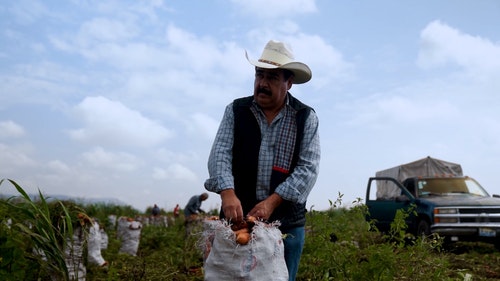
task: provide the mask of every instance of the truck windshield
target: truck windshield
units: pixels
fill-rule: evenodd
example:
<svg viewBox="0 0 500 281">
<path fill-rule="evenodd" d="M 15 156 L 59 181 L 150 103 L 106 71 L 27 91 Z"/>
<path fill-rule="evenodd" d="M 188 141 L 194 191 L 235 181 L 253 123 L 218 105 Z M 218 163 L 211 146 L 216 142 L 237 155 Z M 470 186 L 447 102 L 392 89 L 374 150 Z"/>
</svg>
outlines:
<svg viewBox="0 0 500 281">
<path fill-rule="evenodd" d="M 478 196 L 484 196 L 489 197 L 489 195 L 476 181 L 471 178 L 431 178 L 427 179 L 420 179 L 417 184 L 418 192 L 418 196 L 437 195 L 464 194 L 468 194 Z"/>
</svg>

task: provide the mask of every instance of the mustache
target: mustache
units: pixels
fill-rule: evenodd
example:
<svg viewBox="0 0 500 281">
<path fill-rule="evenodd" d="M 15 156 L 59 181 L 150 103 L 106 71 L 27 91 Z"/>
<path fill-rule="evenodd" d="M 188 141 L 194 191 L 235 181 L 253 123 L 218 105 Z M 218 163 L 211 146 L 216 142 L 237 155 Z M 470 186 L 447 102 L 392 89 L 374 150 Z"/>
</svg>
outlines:
<svg viewBox="0 0 500 281">
<path fill-rule="evenodd" d="M 257 87 L 257 93 L 262 93 L 266 95 L 270 96 L 272 95 L 271 91 L 265 88 L 263 88 L 259 87 L 258 89 Z"/>
</svg>

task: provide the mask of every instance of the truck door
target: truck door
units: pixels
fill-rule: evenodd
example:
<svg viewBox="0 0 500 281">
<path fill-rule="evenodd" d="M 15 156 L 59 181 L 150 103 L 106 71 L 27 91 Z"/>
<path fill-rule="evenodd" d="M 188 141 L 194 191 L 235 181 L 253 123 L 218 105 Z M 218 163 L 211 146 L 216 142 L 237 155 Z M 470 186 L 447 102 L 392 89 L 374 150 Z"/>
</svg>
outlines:
<svg viewBox="0 0 500 281">
<path fill-rule="evenodd" d="M 375 178 L 370 178 L 368 183 L 367 198 L 366 202 L 369 213 L 368 218 L 374 220 L 375 220 L 376 225 L 380 231 L 389 231 L 391 222 L 394 220 L 397 209 L 408 209 L 410 205 L 411 200 L 413 197 L 398 181 L 392 178 L 382 177 Z"/>
</svg>

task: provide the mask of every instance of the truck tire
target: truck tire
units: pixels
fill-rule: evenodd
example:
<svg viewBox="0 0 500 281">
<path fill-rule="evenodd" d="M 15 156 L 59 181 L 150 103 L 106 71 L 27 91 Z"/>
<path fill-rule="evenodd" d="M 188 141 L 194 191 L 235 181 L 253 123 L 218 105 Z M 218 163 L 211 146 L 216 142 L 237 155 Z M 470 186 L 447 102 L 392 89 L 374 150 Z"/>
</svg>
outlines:
<svg viewBox="0 0 500 281">
<path fill-rule="evenodd" d="M 417 235 L 420 236 L 426 236 L 426 237 L 430 235 L 431 233 L 430 229 L 430 225 L 428 221 L 424 219 L 421 219 L 418 224 L 417 229 Z"/>
<path fill-rule="evenodd" d="M 494 242 L 495 249 L 498 251 L 500 251 L 500 238 L 496 238 L 496 240 Z"/>
</svg>

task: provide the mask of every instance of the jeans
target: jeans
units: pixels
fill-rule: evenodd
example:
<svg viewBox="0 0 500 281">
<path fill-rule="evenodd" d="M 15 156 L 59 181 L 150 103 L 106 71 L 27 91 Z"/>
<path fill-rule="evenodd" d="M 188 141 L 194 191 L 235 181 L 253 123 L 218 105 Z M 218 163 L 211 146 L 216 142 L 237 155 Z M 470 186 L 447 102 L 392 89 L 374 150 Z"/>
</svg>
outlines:
<svg viewBox="0 0 500 281">
<path fill-rule="evenodd" d="M 284 234 L 286 234 L 284 241 L 284 250 L 285 260 L 287 267 L 289 275 L 289 281 L 294 281 L 296 277 L 305 240 L 305 227 L 296 227 L 287 230 Z"/>
</svg>

